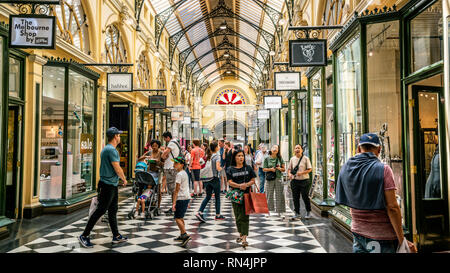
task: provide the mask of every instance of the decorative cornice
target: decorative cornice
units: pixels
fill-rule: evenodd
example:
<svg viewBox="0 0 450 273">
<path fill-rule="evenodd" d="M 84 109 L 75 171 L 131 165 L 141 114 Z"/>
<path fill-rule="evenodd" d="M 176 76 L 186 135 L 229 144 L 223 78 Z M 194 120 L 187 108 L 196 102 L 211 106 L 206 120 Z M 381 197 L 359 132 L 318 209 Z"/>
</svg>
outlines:
<svg viewBox="0 0 450 273">
<path fill-rule="evenodd" d="M 32 62 L 34 62 L 38 64 L 43 66 L 44 65 L 47 63 L 48 59 L 38 55 L 34 54 L 30 55 L 29 54 L 28 59 Z"/>
<path fill-rule="evenodd" d="M 48 60 L 48 62 L 61 63 L 72 65 L 83 71 L 84 71 L 97 77 L 98 79 L 100 76 L 100 74 L 90 69 L 76 61 L 72 59 L 61 58 L 59 57 L 56 58 L 52 57 L 49 58 L 45 56 Z"/>
<path fill-rule="evenodd" d="M 356 12 L 354 12 L 354 14 L 349 21 L 345 24 L 341 30 L 330 42 L 329 48 L 334 51 L 336 49 L 335 47 L 339 40 L 346 35 L 349 29 L 351 29 L 351 27 L 356 21 L 358 17 L 358 13 Z"/>
</svg>

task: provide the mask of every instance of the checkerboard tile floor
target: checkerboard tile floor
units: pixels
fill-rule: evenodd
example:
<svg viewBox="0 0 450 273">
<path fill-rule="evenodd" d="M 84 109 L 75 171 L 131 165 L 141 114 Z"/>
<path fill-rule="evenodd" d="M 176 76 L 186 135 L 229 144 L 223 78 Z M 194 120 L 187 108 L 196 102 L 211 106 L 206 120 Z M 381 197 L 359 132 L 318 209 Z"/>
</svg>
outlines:
<svg viewBox="0 0 450 273">
<path fill-rule="evenodd" d="M 203 200 L 199 198 L 192 200 L 185 217 L 187 232 L 191 235 L 192 239 L 186 247 L 180 247 L 178 242 L 173 239 L 180 234 L 172 215 L 160 215 L 151 220 L 136 219 L 128 220 L 127 215 L 133 206 L 133 199 L 130 197 L 119 204 L 118 219 L 119 231 L 129 239 L 126 243 L 111 245 L 112 234 L 107 223 L 99 222 L 91 233 L 91 242 L 95 244 L 94 248 L 83 248 L 79 243 L 77 238 L 83 231 L 87 221 L 87 217 L 73 223 L 10 251 L 9 253 L 184 253 L 188 252 L 203 253 L 324 253 L 326 252 L 301 220 L 291 222 L 287 220 L 294 214 L 288 207 L 285 221 L 278 217 L 267 218 L 262 215 L 250 215 L 249 247 L 245 249 L 235 242 L 238 235 L 233 216 L 231 202 L 221 194 L 221 213 L 227 218 L 223 221 L 214 221 L 214 196 L 203 213 L 207 219 L 207 223 L 201 223 L 196 219 L 195 215 Z M 168 195 L 164 195 L 161 204 L 162 211 L 169 207 L 170 199 Z"/>
</svg>

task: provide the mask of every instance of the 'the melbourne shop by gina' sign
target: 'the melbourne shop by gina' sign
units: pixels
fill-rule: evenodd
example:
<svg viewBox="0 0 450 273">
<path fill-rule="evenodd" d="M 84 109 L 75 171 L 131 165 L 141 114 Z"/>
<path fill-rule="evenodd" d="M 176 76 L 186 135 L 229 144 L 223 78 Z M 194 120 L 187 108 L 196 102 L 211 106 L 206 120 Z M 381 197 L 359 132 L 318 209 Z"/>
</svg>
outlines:
<svg viewBox="0 0 450 273">
<path fill-rule="evenodd" d="M 54 16 L 28 15 L 10 15 L 10 26 L 9 30 L 10 38 L 10 47 L 15 48 L 38 48 L 55 49 L 55 32 L 56 28 Z"/>
</svg>

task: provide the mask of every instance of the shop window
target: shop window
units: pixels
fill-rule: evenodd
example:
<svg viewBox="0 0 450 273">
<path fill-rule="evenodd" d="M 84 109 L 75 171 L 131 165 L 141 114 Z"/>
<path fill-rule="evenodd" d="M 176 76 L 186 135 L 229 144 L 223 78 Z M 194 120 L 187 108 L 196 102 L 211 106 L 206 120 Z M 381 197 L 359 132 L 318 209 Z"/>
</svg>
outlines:
<svg viewBox="0 0 450 273">
<path fill-rule="evenodd" d="M 51 15 L 56 16 L 57 30 L 57 35 L 59 36 L 67 42 L 73 45 L 85 53 L 90 54 L 89 39 L 89 33 L 88 22 L 87 17 L 82 4 L 80 0 L 62 0 L 60 5 L 52 6 Z"/>
<path fill-rule="evenodd" d="M 314 176 L 318 176 L 319 178 L 317 187 L 315 187 L 315 192 L 318 196 L 322 196 L 323 188 L 322 184 L 323 178 L 323 146 L 322 139 L 323 136 L 322 121 L 322 71 L 320 68 L 312 77 L 310 80 L 311 102 L 312 109 L 311 116 L 312 129 L 311 134 L 311 146 L 312 164 Z"/>
<path fill-rule="evenodd" d="M 21 90 L 21 71 L 22 65 L 21 61 L 15 58 L 11 57 L 9 57 L 9 96 L 17 98 L 21 98 L 22 97 Z"/>
<path fill-rule="evenodd" d="M 328 198 L 335 199 L 335 183 L 334 160 L 334 150 L 335 146 L 334 129 L 334 113 L 333 92 L 332 69 L 331 64 L 326 67 L 326 109 L 325 113 L 326 131 L 326 141 L 327 145 L 326 161 L 327 168 L 328 188 Z"/>
<path fill-rule="evenodd" d="M 70 70 L 69 75 L 69 83 L 68 120 L 67 151 L 66 185 L 67 193 L 67 198 L 77 194 L 92 190 L 93 174 L 93 160 L 94 126 L 94 81 L 82 76 Z"/>
<path fill-rule="evenodd" d="M 62 195 L 63 165 L 63 146 L 64 118 L 64 105 L 65 83 L 65 67 L 60 67 L 43 66 L 43 88 L 42 97 L 41 130 L 40 171 L 40 200 L 56 199 L 60 199 Z"/>
<path fill-rule="evenodd" d="M 337 115 L 338 121 L 337 136 L 339 143 L 339 165 L 342 166 L 348 159 L 356 154 L 357 142 L 362 132 L 362 120 L 361 97 L 361 69 L 360 38 L 359 34 L 347 42 L 337 53 L 336 57 L 337 77 L 337 90 L 336 94 L 337 98 Z"/>
<path fill-rule="evenodd" d="M 397 190 L 396 194 L 404 216 L 403 168 L 401 102 L 400 59 L 399 21 L 394 21 L 367 25 L 367 69 L 368 91 L 368 123 L 370 132 L 374 132 L 379 134 L 382 145 L 380 156 L 381 161 L 393 168 L 395 182 Z"/>
<path fill-rule="evenodd" d="M 4 123 L 2 112 L 3 114 L 3 96 L 1 91 L 2 85 L 0 85 L 0 129 L 3 128 L 3 121 Z M 4 61 L 4 44 L 3 46 L 4 41 L 3 37 L 0 36 L 0 60 Z M 3 65 L 0 65 L 0 83 L 3 83 Z M 2 135 L 0 132 L 0 143 L 4 143 L 2 141 Z"/>
<path fill-rule="evenodd" d="M 412 72 L 416 71 L 422 68 L 437 62 L 443 59 L 443 36 L 442 5 L 442 1 L 440 0 L 411 20 L 411 66 Z"/>
</svg>

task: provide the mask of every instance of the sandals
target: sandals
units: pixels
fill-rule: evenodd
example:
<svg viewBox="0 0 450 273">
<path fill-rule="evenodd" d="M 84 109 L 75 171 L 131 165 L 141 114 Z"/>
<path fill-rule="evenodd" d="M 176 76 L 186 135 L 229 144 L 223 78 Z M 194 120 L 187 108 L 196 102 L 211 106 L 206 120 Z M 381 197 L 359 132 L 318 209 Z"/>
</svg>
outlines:
<svg viewBox="0 0 450 273">
<path fill-rule="evenodd" d="M 242 242 L 242 247 L 245 248 L 249 246 L 247 245 L 249 245 L 247 241 L 243 241 L 245 242 Z"/>
<path fill-rule="evenodd" d="M 240 237 L 236 239 L 236 243 L 241 243 L 242 242 L 242 238 Z"/>
</svg>

